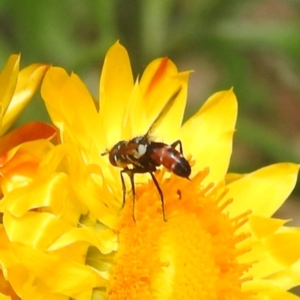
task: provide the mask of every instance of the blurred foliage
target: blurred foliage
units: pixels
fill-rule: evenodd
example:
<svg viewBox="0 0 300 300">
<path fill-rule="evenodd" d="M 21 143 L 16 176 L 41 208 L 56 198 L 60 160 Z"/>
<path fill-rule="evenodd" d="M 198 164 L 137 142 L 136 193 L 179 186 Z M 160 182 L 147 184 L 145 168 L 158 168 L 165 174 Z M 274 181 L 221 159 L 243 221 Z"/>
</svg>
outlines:
<svg viewBox="0 0 300 300">
<path fill-rule="evenodd" d="M 180 70 L 192 69 L 189 97 L 188 118 L 213 92 L 234 86 L 239 102 L 239 115 L 235 140 L 232 170 L 249 171 L 267 164 L 282 161 L 299 162 L 300 158 L 300 77 L 300 2 L 296 0 L 285 1 L 249 0 L 241 1 L 197 0 L 129 0 L 92 0 L 88 1 L 70 0 L 61 1 L 9 0 L 0 0 L 0 64 L 3 65 L 10 53 L 22 52 L 22 66 L 39 61 L 61 66 L 80 75 L 97 99 L 99 74 L 105 53 L 118 38 L 129 51 L 135 75 L 139 74 L 152 59 L 167 55 L 175 62 Z M 40 120 L 46 118 L 46 113 L 41 100 L 36 98 L 25 111 L 20 122 L 30 119 Z"/>
</svg>

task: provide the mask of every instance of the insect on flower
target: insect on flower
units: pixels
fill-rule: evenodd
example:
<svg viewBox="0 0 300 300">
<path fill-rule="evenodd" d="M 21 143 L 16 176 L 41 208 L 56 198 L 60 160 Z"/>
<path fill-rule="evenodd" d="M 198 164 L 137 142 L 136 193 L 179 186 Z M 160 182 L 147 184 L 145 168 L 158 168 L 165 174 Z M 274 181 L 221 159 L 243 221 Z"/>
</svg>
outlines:
<svg viewBox="0 0 300 300">
<path fill-rule="evenodd" d="M 169 110 L 177 97 L 181 90 L 181 86 L 169 99 L 150 127 L 145 135 L 134 138 L 128 141 L 120 141 L 110 149 L 100 155 L 104 155 L 109 154 L 109 160 L 112 165 L 117 167 L 124 168 L 120 172 L 123 194 L 123 199 L 122 208 L 125 206 L 126 188 L 124 177 L 124 173 L 128 174 L 131 184 L 133 199 L 132 213 L 134 222 L 135 220 L 134 208 L 135 206 L 135 192 L 134 175 L 137 174 L 149 173 L 150 174 L 160 196 L 162 207 L 163 220 L 166 221 L 164 202 L 164 196 L 156 178 L 153 173 L 157 170 L 157 167 L 163 165 L 164 167 L 178 176 L 189 179 L 189 175 L 191 174 L 191 167 L 189 163 L 183 155 L 182 144 L 180 140 L 177 140 L 170 145 L 160 142 L 156 142 L 151 139 L 150 135 Z M 179 151 L 175 149 L 179 145 Z"/>
</svg>

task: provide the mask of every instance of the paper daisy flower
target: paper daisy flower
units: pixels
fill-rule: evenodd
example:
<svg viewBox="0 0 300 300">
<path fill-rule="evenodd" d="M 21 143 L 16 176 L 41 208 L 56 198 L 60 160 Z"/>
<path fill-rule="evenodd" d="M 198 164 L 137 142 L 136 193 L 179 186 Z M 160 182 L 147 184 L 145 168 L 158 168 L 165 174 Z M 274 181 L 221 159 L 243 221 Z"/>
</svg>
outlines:
<svg viewBox="0 0 300 300">
<path fill-rule="evenodd" d="M 6 191 L 13 188 L 13 181 L 16 186 L 21 184 L 21 177 L 25 177 L 30 168 L 37 163 L 33 153 L 39 151 L 37 147 L 30 147 L 26 142 L 42 139 L 52 139 L 56 133 L 56 129 L 52 126 L 38 122 L 32 122 L 24 125 L 16 129 L 5 135 L 4 134 L 11 126 L 31 99 L 38 88 L 49 66 L 42 64 L 33 64 L 19 71 L 20 55 L 11 55 L 0 75 L 0 85 L 1 89 L 0 94 L 0 195 L 2 190 Z"/>
<path fill-rule="evenodd" d="M 13 243 L 9 238 L 6 223 L 7 215 L 4 215 L 5 198 L 13 191 L 27 184 L 39 163 L 46 153 L 41 146 L 45 143 L 40 139 L 51 139 L 56 134 L 56 129 L 52 126 L 38 122 L 32 122 L 18 128 L 5 135 L 3 134 L 8 130 L 31 99 L 39 86 L 49 66 L 41 64 L 33 64 L 19 71 L 20 55 L 11 55 L 0 75 L 0 85 L 1 89 L 0 96 L 0 200 L 0 273 L 0 299 L 19 299 L 13 287 L 15 280 L 23 282 L 21 268 L 17 268 L 18 272 L 12 275 L 8 273 L 8 266 L 15 266 L 20 263 L 14 256 L 12 248 Z M 9 264 L 14 261 L 13 265 Z"/>
<path fill-rule="evenodd" d="M 8 130 L 31 99 L 43 79 L 45 73 L 49 67 L 48 65 L 38 64 L 33 64 L 19 71 L 20 55 L 11 55 L 0 75 L 0 85 L 1 89 L 0 96 L 0 137 Z"/>
<path fill-rule="evenodd" d="M 3 297 L 12 291 L 22 299 L 180 299 L 299 299 L 288 293 L 289 289 L 299 284 L 300 229 L 285 227 L 285 221 L 270 217 L 290 195 L 297 179 L 298 165 L 286 163 L 272 165 L 246 175 L 226 175 L 232 150 L 232 142 L 237 113 L 237 102 L 232 89 L 214 94 L 192 118 L 182 125 L 182 120 L 187 94 L 188 72 L 178 72 L 174 64 L 167 58 L 154 60 L 146 69 L 140 79 L 134 81 L 127 51 L 117 42 L 107 53 L 101 76 L 99 91 L 99 109 L 83 83 L 75 74 L 68 75 L 62 68 L 51 68 L 46 74 L 42 88 L 42 95 L 51 118 L 60 131 L 62 144 L 47 151 L 31 181 L 25 186 L 13 190 L 4 195 L 0 208 L 4 213 L 2 229 L 4 256 L 1 261 L 3 276 L 11 290 L 2 291 Z M 130 180 L 125 175 L 126 201 L 122 210 L 123 189 L 120 173 L 127 165 L 128 153 L 120 153 L 118 167 L 111 164 L 108 156 L 100 153 L 111 151 L 116 144 L 145 134 L 174 95 L 174 101 L 151 134 L 151 140 L 169 145 L 179 139 L 183 145 L 183 155 L 192 169 L 189 179 L 172 174 L 172 168 L 159 168 L 153 173 L 163 195 L 166 221 L 163 219 L 161 198 L 149 172 L 134 175 L 135 203 L 134 212 Z M 134 144 L 135 159 L 142 159 L 143 146 L 138 149 Z M 135 160 L 132 167 L 138 167 Z"/>
</svg>

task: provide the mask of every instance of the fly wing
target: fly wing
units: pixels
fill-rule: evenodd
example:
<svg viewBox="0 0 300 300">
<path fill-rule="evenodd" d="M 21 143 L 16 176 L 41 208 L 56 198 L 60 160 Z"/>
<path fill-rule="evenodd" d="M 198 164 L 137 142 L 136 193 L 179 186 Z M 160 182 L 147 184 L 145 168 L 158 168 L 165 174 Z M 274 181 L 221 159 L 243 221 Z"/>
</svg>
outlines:
<svg viewBox="0 0 300 300">
<path fill-rule="evenodd" d="M 173 94 L 166 103 L 162 110 L 161 111 L 155 119 L 145 135 L 145 137 L 150 135 L 152 134 L 163 119 L 173 105 L 182 88 L 182 86 L 180 86 Z"/>
</svg>

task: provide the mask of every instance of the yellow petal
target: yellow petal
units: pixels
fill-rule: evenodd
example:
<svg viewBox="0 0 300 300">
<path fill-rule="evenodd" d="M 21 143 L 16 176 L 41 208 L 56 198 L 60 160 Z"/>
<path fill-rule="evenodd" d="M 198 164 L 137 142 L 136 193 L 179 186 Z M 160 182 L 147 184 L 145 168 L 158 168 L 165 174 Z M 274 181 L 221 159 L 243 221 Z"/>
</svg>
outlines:
<svg viewBox="0 0 300 300">
<path fill-rule="evenodd" d="M 13 247 L 11 243 L 8 238 L 3 225 L 1 223 L 0 228 L 0 265 L 0 293 L 3 293 L 5 297 L 5 295 L 10 295 L 11 299 L 18 299 L 16 295 L 18 292 L 18 290 L 14 284 L 14 281 L 10 279 L 11 273 L 11 268 L 14 266 L 20 264 L 16 256 L 15 256 Z M 20 271 L 17 275 L 20 276 Z"/>
<path fill-rule="evenodd" d="M 102 125 L 99 120 L 95 105 L 92 98 L 83 82 L 79 78 L 76 74 L 68 75 L 62 68 L 51 68 L 47 73 L 43 82 L 42 89 L 42 95 L 53 122 L 60 130 L 63 142 L 72 144 L 80 149 L 82 153 L 89 154 L 86 158 L 96 156 L 98 157 L 100 152 L 104 150 L 106 137 Z"/>
<path fill-rule="evenodd" d="M 248 291 L 255 294 L 256 295 L 252 297 L 249 299 L 258 300 L 291 300 L 299 300 L 299 297 L 284 290 L 280 289 L 280 287 L 278 287 L 278 282 L 276 281 L 258 280 L 252 280 L 254 281 L 250 281 L 243 285 L 243 290 Z"/>
<path fill-rule="evenodd" d="M 2 120 L 5 114 L 16 88 L 18 73 L 19 69 L 20 55 L 11 55 L 8 60 L 0 76 L 0 120 Z M 0 126 L 0 129 L 2 134 L 2 130 Z"/>
<path fill-rule="evenodd" d="M 73 126 L 74 119 L 80 118 L 83 126 L 87 126 L 89 125 L 84 123 L 92 120 L 96 114 L 96 109 L 92 98 L 84 84 L 77 75 L 73 73 L 69 76 L 63 68 L 53 67 L 47 72 L 43 82 L 41 92 L 46 104 L 47 108 L 54 123 L 63 131 L 65 129 L 61 126 L 63 125 Z M 62 124 L 62 122 L 66 122 L 68 124 Z"/>
<path fill-rule="evenodd" d="M 54 244 L 52 244 L 49 250 L 55 250 L 67 246 L 71 244 L 79 241 L 83 241 L 88 243 L 98 248 L 101 253 L 106 254 L 113 252 L 111 251 L 116 251 L 117 247 L 117 236 L 110 230 L 104 230 L 98 231 L 91 227 L 87 227 L 83 228 L 74 228 L 70 230 L 65 234 L 61 236 L 58 240 L 56 240 Z"/>
<path fill-rule="evenodd" d="M 0 293 L 0 300 L 11 300 L 12 298 L 11 297 Z"/>
<path fill-rule="evenodd" d="M 278 283 L 279 286 L 286 290 L 290 290 L 290 289 L 299 285 L 300 277 L 300 264 L 298 260 L 297 262 L 280 272 L 273 274 L 266 279 L 271 280 Z"/>
<path fill-rule="evenodd" d="M 66 179 L 65 185 L 73 189 L 76 194 L 76 198 L 70 194 L 66 193 L 70 196 L 70 201 L 65 202 L 74 206 L 67 207 L 63 210 L 66 214 L 62 216 L 66 217 L 71 216 L 71 219 L 76 218 L 76 214 L 79 213 L 83 215 L 89 212 L 89 217 L 99 219 L 112 229 L 117 217 L 116 214 L 116 204 L 119 210 L 119 199 L 114 198 L 109 187 L 103 184 L 104 180 L 100 166 L 94 164 L 87 167 L 83 161 L 80 153 L 72 146 L 67 144 L 63 144 L 56 147 L 48 154 L 40 165 L 40 169 L 49 174 L 49 179 L 57 170 L 57 168 L 61 169 L 62 159 L 66 168 L 63 170 L 70 175 L 70 181 Z M 54 192 L 49 194 L 55 195 L 55 189 L 50 188 L 52 187 L 51 181 L 48 183 L 48 190 Z M 58 191 L 61 189 L 66 191 L 66 187 L 64 188 L 58 186 Z M 52 202 L 56 203 L 55 196 Z M 36 200 L 32 199 L 34 203 Z"/>
<path fill-rule="evenodd" d="M 155 140 L 170 143 L 178 139 L 178 134 L 182 121 L 184 108 L 186 104 L 187 92 L 187 84 L 189 73 L 180 73 L 170 78 L 165 79 L 165 87 L 160 94 L 155 96 L 160 98 L 158 102 L 156 98 L 149 99 L 149 104 L 145 105 L 145 97 L 139 93 L 137 96 L 136 101 L 130 104 L 130 117 L 132 129 L 132 135 L 130 138 L 143 135 L 148 132 Z M 175 96 L 173 105 L 169 108 L 167 104 Z M 149 106 L 149 109 L 146 109 L 145 106 Z"/>
<path fill-rule="evenodd" d="M 0 156 L 0 174 L 1 172 L 0 182 L 1 188 L 4 194 L 6 194 L 10 191 L 26 185 L 35 177 L 37 176 L 37 170 L 38 166 L 42 159 L 45 155 L 51 148 L 52 144 L 46 140 L 39 140 L 25 143 L 13 148 L 7 152 Z"/>
<path fill-rule="evenodd" d="M 269 274 L 269 275 L 262 279 L 266 279 L 262 282 L 260 282 L 260 283 L 261 288 L 264 284 L 265 288 L 268 284 L 268 283 L 272 283 L 273 284 L 273 288 L 280 288 L 283 290 L 289 290 L 299 285 L 300 278 L 299 267 L 299 262 L 298 264 L 290 266 L 287 268 L 282 268 Z M 257 278 L 261 278 L 255 274 L 254 278 L 254 283 L 258 281 Z"/>
<path fill-rule="evenodd" d="M 33 64 L 20 71 L 18 76 L 16 88 L 13 96 L 3 119 L 3 122 L 0 134 L 1 135 L 12 125 L 25 107 L 31 99 L 34 94 L 39 86 L 45 74 L 49 67 L 48 65 L 37 64 Z"/>
<path fill-rule="evenodd" d="M 276 289 L 276 282 L 271 290 L 266 291 L 263 293 L 262 293 L 261 297 L 266 297 L 268 297 L 264 299 L 273 300 L 299 300 L 299 297 L 296 295 L 286 291 Z M 260 298 L 262 299 L 264 298 Z"/>
<path fill-rule="evenodd" d="M 278 252 L 276 248 L 278 245 L 273 249 L 274 244 L 271 242 L 275 240 L 278 233 L 271 233 L 272 229 L 271 228 L 270 234 L 263 237 L 255 236 L 252 235 L 250 239 L 246 241 L 247 247 L 252 250 L 247 252 L 241 257 L 240 257 L 239 261 L 244 263 L 249 262 L 253 264 L 249 271 L 247 275 L 251 277 L 256 281 L 260 281 L 262 279 L 268 279 L 275 276 L 285 276 L 282 274 L 288 274 L 285 272 L 291 272 L 291 264 L 286 265 L 286 261 L 290 259 L 285 256 L 289 256 L 289 252 L 284 252 L 285 249 L 283 247 L 279 247 Z M 295 276 L 291 278 L 289 283 L 286 279 L 285 282 L 287 284 L 291 284 L 294 280 L 294 283 L 298 281 L 299 276 Z M 299 257 L 299 253 L 295 250 L 290 261 L 292 264 L 295 259 L 295 255 Z M 268 222 L 262 220 L 262 226 L 265 222 L 268 227 Z M 285 289 L 289 289 L 293 286 L 289 285 L 291 286 L 285 287 Z M 294 241 L 288 241 L 289 246 Z M 271 219 L 269 223 L 272 223 Z M 273 229 L 276 227 L 273 225 Z"/>
<path fill-rule="evenodd" d="M 8 238 L 4 227 L 3 224 L 0 224 L 0 250 L 1 248 L 0 255 L 0 260 L 1 264 L 0 265 L 5 277 L 7 277 L 7 268 L 17 263 L 17 260 L 13 252 L 13 250 L 11 246 L 11 244 Z"/>
<path fill-rule="evenodd" d="M 11 289 L 6 292 L 8 293 L 2 294 L 0 291 L 0 300 L 5 300 L 18 299 L 16 293 L 13 293 L 15 292 Z M 14 297 L 16 298 L 11 298 Z M 2 286 L 2 283 L 1 284 Z"/>
<path fill-rule="evenodd" d="M 262 280 L 260 279 L 266 278 L 271 275 L 279 272 L 286 269 L 276 261 L 270 257 L 265 246 L 262 241 L 256 243 L 251 245 L 251 251 L 248 252 L 239 259 L 240 262 L 247 262 L 253 264 L 250 269 L 247 273 L 247 277 L 248 276 L 257 280 Z"/>
<path fill-rule="evenodd" d="M 281 232 L 268 237 L 265 241 L 269 251 L 270 255 L 272 255 L 275 260 L 284 265 L 289 266 L 298 261 L 300 254 L 300 230 L 295 230 L 290 229 L 286 232 Z"/>
<path fill-rule="evenodd" d="M 142 76 L 140 84 L 143 94 L 145 98 L 145 105 L 149 108 L 154 105 L 155 105 L 155 101 L 149 101 L 154 98 L 162 91 L 162 87 L 166 84 L 165 83 L 166 78 L 171 77 L 177 74 L 178 72 L 176 65 L 169 59 L 167 57 L 163 58 L 157 59 L 148 64 Z"/>
<path fill-rule="evenodd" d="M 64 233 L 71 229 L 71 224 L 67 223 L 53 215 L 49 213 L 40 213 L 31 211 L 27 213 L 23 216 L 18 218 L 8 213 L 5 214 L 3 222 L 5 227 L 6 232 L 11 242 L 17 242 L 22 243 L 35 248 L 43 250 L 47 249 L 56 240 Z M 26 236 L 26 239 L 23 238 Z"/>
<path fill-rule="evenodd" d="M 128 54 L 125 48 L 117 42 L 108 51 L 105 59 L 101 75 L 99 95 L 100 95 L 100 109 L 99 113 L 101 121 L 103 124 L 105 132 L 109 132 L 107 137 L 109 146 L 112 146 L 121 139 L 124 131 L 129 130 L 129 128 L 124 128 L 123 120 L 128 118 L 125 115 L 128 100 L 129 100 L 134 85 L 130 62 Z"/>
<path fill-rule="evenodd" d="M 35 140 L 42 139 L 52 140 L 57 134 L 57 130 L 55 127 L 45 123 L 39 122 L 31 122 L 26 124 L 12 131 L 4 136 L 0 140 L 0 156 L 4 155 L 6 151 L 7 152 L 14 147 L 26 142 Z"/>
<path fill-rule="evenodd" d="M 178 90 L 178 86 L 182 88 L 174 103 L 167 113 L 163 118 L 156 128 L 153 133 L 154 136 L 160 137 L 161 141 L 167 143 L 171 143 L 179 139 L 179 134 L 182 124 L 183 116 L 187 98 L 187 85 L 189 76 L 189 72 L 184 72 L 177 75 L 173 77 L 168 80 L 168 88 L 165 88 L 165 91 L 171 93 L 165 98 L 168 101 L 173 94 Z M 160 105 L 166 103 L 166 100 L 160 102 L 156 102 L 160 104 L 158 112 L 159 112 L 164 108 Z"/>
<path fill-rule="evenodd" d="M 16 189 L 6 195 L 0 203 L 0 210 L 5 211 L 9 211 L 13 216 L 20 217 L 24 215 L 29 211 L 33 209 L 45 207 L 50 208 L 52 213 L 56 215 L 60 215 L 62 217 L 65 210 L 70 209 L 69 201 L 70 203 L 69 196 L 72 200 L 72 196 L 70 193 L 68 178 L 65 173 L 52 174 L 48 177 L 36 179 L 30 184 L 24 187 Z M 74 222 L 80 211 L 76 210 L 72 206 L 73 210 L 68 212 L 67 216 Z"/>
<path fill-rule="evenodd" d="M 235 173 L 227 173 L 225 176 L 225 180 L 226 184 L 228 184 L 234 181 L 239 179 L 244 176 L 243 174 Z"/>
<path fill-rule="evenodd" d="M 46 253 L 39 250 L 26 247 L 20 245 L 14 249 L 16 255 L 19 259 L 23 266 L 35 274 L 37 283 L 41 282 L 51 288 L 52 293 L 59 293 L 73 297 L 85 290 L 92 289 L 97 286 L 103 285 L 104 281 L 95 270 L 83 264 L 86 247 L 78 244 L 69 247 L 58 252 L 52 252 Z"/>
<path fill-rule="evenodd" d="M 261 239 L 266 237 L 274 233 L 284 225 L 287 221 L 282 220 L 278 219 L 273 219 L 257 216 L 253 216 L 253 215 L 249 217 L 249 225 L 251 228 L 252 233 L 254 234 L 256 238 Z"/>
<path fill-rule="evenodd" d="M 265 217 L 270 217 L 282 204 L 290 194 L 296 183 L 299 166 L 295 164 L 287 163 L 282 163 L 269 166 L 244 176 L 228 185 L 229 189 L 228 197 L 232 197 L 234 201 L 229 207 L 230 214 L 233 216 L 239 215 L 245 211 L 245 205 L 251 210 L 254 215 Z"/>
<path fill-rule="evenodd" d="M 42 282 L 38 282 L 38 284 L 34 277 L 32 280 L 33 282 L 31 285 L 27 284 L 26 289 L 22 288 L 22 283 L 20 283 L 21 287 L 20 289 L 21 291 L 22 299 L 28 299 L 43 300 L 45 299 L 50 300 L 67 300 L 71 299 L 68 296 L 55 293 L 53 293 L 49 287 L 45 286 Z M 15 271 L 15 276 L 19 276 L 20 277 L 18 270 Z M 91 298 L 85 298 L 87 299 L 85 300 L 89 299 Z M 79 298 L 75 299 L 77 300 L 78 299 L 79 300 Z"/>
<path fill-rule="evenodd" d="M 169 143 L 178 138 L 178 132 L 182 124 L 182 120 L 187 98 L 187 85 L 190 72 L 186 72 L 178 73 L 177 69 L 173 62 L 166 58 L 162 59 L 158 59 L 149 64 L 143 74 L 140 84 L 142 96 L 142 105 L 148 120 L 148 124 L 146 128 L 142 128 L 139 125 L 139 115 L 132 116 L 134 135 L 138 135 L 145 134 L 154 121 L 172 96 L 180 90 L 179 94 L 171 107 L 151 132 L 155 137 L 159 137 L 163 141 Z"/>
<path fill-rule="evenodd" d="M 125 113 L 126 119 L 124 119 L 124 128 L 128 128 L 123 131 L 121 140 L 129 140 L 134 137 L 145 134 L 149 126 L 149 122 L 146 111 L 144 109 L 144 105 L 143 96 L 140 87 L 140 85 L 136 82 L 132 91 L 130 99 L 129 99 L 127 108 Z"/>
<path fill-rule="evenodd" d="M 206 167 L 210 167 L 210 174 L 206 180 L 209 182 L 216 182 L 223 180 L 229 165 L 232 148 L 232 141 L 237 115 L 237 103 L 236 98 L 232 90 L 227 90 L 229 91 L 220 92 L 213 95 L 208 100 L 194 116 L 184 124 L 181 130 L 180 138 L 185 148 L 185 155 L 192 154 L 196 162 L 193 171 L 194 174 Z"/>
<path fill-rule="evenodd" d="M 83 203 L 81 204 L 85 204 L 89 212 L 91 217 L 99 220 L 108 227 L 113 228 L 117 218 L 118 217 L 116 213 L 119 209 L 120 205 L 120 198 L 114 198 L 109 187 L 105 186 L 106 187 L 99 186 L 99 184 L 93 179 L 100 176 L 92 171 L 87 170 L 83 172 L 82 171 L 83 177 L 78 177 L 77 173 L 72 173 L 73 182 L 73 186 L 76 193 Z M 102 180 L 105 182 L 105 178 Z M 116 189 L 116 187 L 113 188 Z"/>
<path fill-rule="evenodd" d="M 125 127 L 131 127 L 132 131 L 130 135 L 122 135 L 122 138 L 129 139 L 136 136 L 143 135 L 147 132 L 151 124 L 160 112 L 166 103 L 174 93 L 178 91 L 180 87 L 186 92 L 187 79 L 189 74 L 188 72 L 178 73 L 176 66 L 172 61 L 167 58 L 156 59 L 147 66 L 141 78 L 140 82 L 137 81 L 135 85 L 128 103 L 127 109 L 125 115 L 130 115 L 130 118 L 125 119 Z M 175 124 L 175 119 L 180 126 L 186 99 L 186 94 L 182 101 L 174 101 L 178 107 L 178 102 L 182 102 L 181 109 L 177 108 L 176 111 L 179 112 L 179 117 L 174 116 L 174 113 L 167 114 L 172 116 L 173 125 Z M 159 123 L 159 128 L 161 127 L 161 123 L 165 123 L 165 117 Z M 172 131 L 177 132 L 177 126 L 174 126 Z"/>
</svg>

